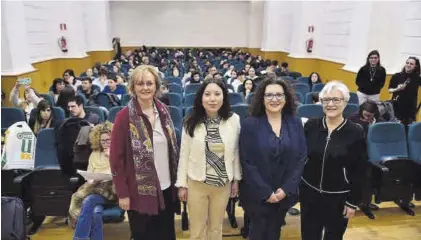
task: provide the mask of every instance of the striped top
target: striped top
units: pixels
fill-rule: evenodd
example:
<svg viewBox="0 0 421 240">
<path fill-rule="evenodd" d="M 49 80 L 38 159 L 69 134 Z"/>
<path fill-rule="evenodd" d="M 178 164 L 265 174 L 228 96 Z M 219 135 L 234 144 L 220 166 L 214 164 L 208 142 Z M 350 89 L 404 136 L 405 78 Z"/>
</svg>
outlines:
<svg viewBox="0 0 421 240">
<path fill-rule="evenodd" d="M 214 119 L 206 119 L 205 124 L 207 130 L 207 134 L 205 138 L 206 146 L 206 176 L 205 183 L 209 185 L 216 186 L 220 187 L 225 185 L 228 181 L 228 178 L 225 166 L 224 158 L 224 154 L 225 146 L 221 138 L 219 131 L 219 125 L 221 121 L 220 117 Z"/>
</svg>

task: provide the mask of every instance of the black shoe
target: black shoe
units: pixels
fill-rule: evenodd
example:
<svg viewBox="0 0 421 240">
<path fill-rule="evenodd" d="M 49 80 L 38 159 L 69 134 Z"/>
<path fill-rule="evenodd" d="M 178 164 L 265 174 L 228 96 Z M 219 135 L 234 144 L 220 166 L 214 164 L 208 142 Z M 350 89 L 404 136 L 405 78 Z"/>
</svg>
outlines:
<svg viewBox="0 0 421 240">
<path fill-rule="evenodd" d="M 295 208 L 291 208 L 288 210 L 288 214 L 292 216 L 295 216 L 300 215 L 300 210 L 299 210 Z"/>
<path fill-rule="evenodd" d="M 238 226 L 235 216 L 231 216 L 233 217 L 229 217 L 229 221 L 232 228 L 238 228 Z"/>
<path fill-rule="evenodd" d="M 249 229 L 247 228 L 241 228 L 240 232 L 242 237 L 245 239 L 248 238 L 249 234 Z"/>
</svg>

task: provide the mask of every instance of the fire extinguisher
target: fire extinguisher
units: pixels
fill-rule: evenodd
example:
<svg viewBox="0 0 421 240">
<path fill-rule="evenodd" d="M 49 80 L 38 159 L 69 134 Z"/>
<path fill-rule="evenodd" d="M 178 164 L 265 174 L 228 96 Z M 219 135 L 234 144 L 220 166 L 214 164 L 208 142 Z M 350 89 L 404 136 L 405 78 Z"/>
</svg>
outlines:
<svg viewBox="0 0 421 240">
<path fill-rule="evenodd" d="M 308 41 L 307 39 L 306 45 L 306 49 L 308 53 L 311 53 L 313 48 L 314 41 L 311 37 Z"/>
<path fill-rule="evenodd" d="M 63 36 L 58 39 L 58 44 L 62 52 L 66 52 L 68 51 L 67 46 L 67 39 Z"/>
</svg>

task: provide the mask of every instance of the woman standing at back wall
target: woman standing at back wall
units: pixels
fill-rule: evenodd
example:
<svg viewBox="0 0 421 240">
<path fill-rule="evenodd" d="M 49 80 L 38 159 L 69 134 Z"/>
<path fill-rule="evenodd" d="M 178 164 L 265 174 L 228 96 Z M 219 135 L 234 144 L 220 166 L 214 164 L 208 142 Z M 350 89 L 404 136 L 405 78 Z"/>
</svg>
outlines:
<svg viewBox="0 0 421 240">
<path fill-rule="evenodd" d="M 179 197 L 181 201 L 188 201 L 190 225 L 190 240 L 221 240 L 223 220 L 229 197 L 234 198 L 238 193 L 238 182 L 241 178 L 241 174 L 238 145 L 240 126 L 239 116 L 231 111 L 227 90 L 222 80 L 209 79 L 204 81 L 197 93 L 192 112 L 186 119 L 183 126 L 178 173 L 176 185 L 179 189 Z"/>
<path fill-rule="evenodd" d="M 374 50 L 369 53 L 367 57 L 366 64 L 362 67 L 360 69 L 357 74 L 356 80 L 356 84 L 358 87 L 358 91 L 357 93 L 360 105 L 364 103 L 367 100 L 371 100 L 376 102 L 380 101 L 380 92 L 384 85 L 385 84 L 386 72 L 385 68 L 381 66 L 380 61 L 380 56 L 378 50 Z"/>
</svg>

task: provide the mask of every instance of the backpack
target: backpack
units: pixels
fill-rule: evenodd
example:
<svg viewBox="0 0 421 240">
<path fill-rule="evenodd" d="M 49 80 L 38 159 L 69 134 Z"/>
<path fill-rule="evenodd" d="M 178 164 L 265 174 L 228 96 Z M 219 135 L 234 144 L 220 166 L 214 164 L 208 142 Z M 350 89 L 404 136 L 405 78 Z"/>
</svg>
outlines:
<svg viewBox="0 0 421 240">
<path fill-rule="evenodd" d="M 101 92 L 92 96 L 87 105 L 90 106 L 102 106 L 108 109 L 109 109 L 116 106 L 120 106 L 121 104 L 120 100 L 117 95 L 113 94 L 105 93 Z"/>
<path fill-rule="evenodd" d="M 1 217 L 3 220 L 1 224 L 1 240 L 24 240 L 27 238 L 26 234 L 25 221 L 26 213 L 23 202 L 20 198 L 14 197 L 1 197 Z"/>
<path fill-rule="evenodd" d="M 73 162 L 74 156 L 74 146 L 77 138 L 79 134 L 80 130 L 83 126 L 90 126 L 90 123 L 83 119 L 79 118 L 69 118 L 60 125 L 56 131 L 57 147 L 57 155 L 61 170 L 65 174 L 71 176 L 76 173 L 76 167 Z"/>
</svg>

